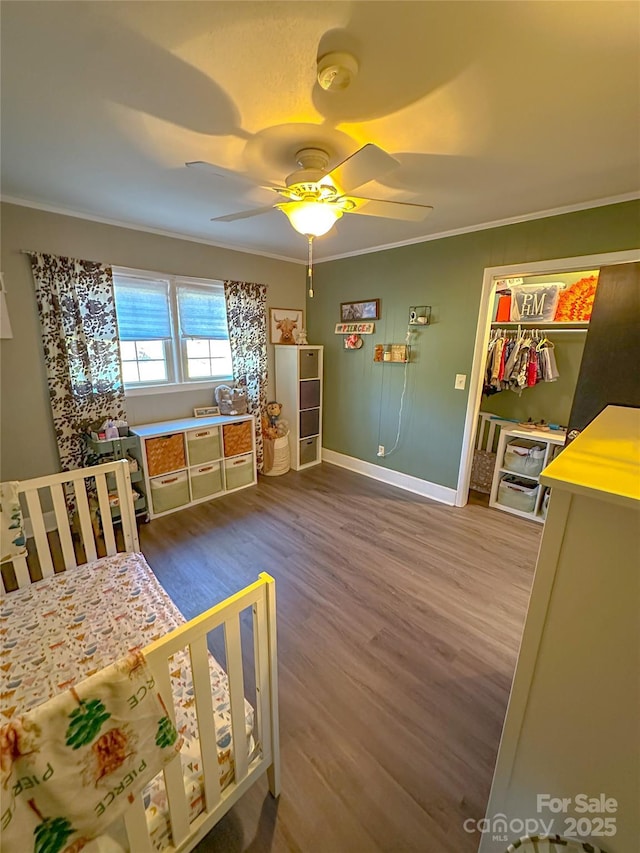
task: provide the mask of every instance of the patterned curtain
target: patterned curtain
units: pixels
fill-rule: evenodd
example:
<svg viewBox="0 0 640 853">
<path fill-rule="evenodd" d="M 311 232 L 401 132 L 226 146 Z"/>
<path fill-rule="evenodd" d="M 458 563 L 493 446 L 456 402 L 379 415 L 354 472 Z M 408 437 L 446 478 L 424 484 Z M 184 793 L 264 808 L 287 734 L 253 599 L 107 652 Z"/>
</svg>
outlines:
<svg viewBox="0 0 640 853">
<path fill-rule="evenodd" d="M 266 327 L 266 285 L 235 281 L 225 281 L 224 285 L 228 326 L 234 378 L 238 384 L 247 388 L 250 412 L 255 418 L 257 465 L 258 471 L 263 471 L 263 445 L 261 424 L 266 405 L 267 362 Z"/>
<path fill-rule="evenodd" d="M 42 330 L 42 336 L 54 426 L 62 470 L 70 470 L 87 465 L 87 455 L 83 435 L 92 424 L 109 419 L 126 419 L 125 401 L 119 354 L 117 327 L 111 267 L 94 262 L 38 253 L 30 254 Z"/>
</svg>

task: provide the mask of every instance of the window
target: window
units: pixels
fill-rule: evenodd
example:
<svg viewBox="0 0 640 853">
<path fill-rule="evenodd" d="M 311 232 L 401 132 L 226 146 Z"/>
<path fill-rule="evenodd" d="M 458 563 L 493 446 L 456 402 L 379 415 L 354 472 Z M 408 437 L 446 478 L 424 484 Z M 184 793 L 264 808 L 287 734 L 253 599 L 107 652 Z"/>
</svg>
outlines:
<svg viewBox="0 0 640 853">
<path fill-rule="evenodd" d="M 132 388 L 146 386 L 208 381 L 231 377 L 232 371 L 223 285 L 218 282 L 203 281 L 171 276 L 163 277 L 114 269 L 114 289 L 120 341 L 120 355 L 125 387 Z"/>
</svg>

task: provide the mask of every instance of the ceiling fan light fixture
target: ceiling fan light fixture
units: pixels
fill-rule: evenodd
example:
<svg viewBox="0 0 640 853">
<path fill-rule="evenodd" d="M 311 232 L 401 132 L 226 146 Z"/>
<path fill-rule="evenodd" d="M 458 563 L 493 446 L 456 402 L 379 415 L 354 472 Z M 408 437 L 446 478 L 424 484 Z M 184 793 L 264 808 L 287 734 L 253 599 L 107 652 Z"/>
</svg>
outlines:
<svg viewBox="0 0 640 853">
<path fill-rule="evenodd" d="M 320 202 L 312 201 L 301 201 L 297 202 L 290 202 L 278 206 L 287 216 L 293 228 L 300 233 L 308 237 L 318 237 L 327 233 L 342 215 L 342 210 L 335 206 Z"/>
</svg>

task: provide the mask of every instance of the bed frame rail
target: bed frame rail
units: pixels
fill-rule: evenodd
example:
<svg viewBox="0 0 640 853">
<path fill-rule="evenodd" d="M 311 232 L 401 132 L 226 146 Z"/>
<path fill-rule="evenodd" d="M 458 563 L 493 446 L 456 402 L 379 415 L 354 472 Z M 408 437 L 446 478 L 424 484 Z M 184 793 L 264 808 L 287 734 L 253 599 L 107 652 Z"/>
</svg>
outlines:
<svg viewBox="0 0 640 853">
<path fill-rule="evenodd" d="M 205 810 L 189 825 L 188 808 L 179 755 L 163 770 L 168 803 L 173 845 L 164 849 L 177 853 L 185 853 L 193 848 L 256 780 L 263 773 L 267 772 L 270 793 L 276 798 L 280 791 L 278 702 L 277 698 L 275 580 L 262 572 L 257 581 L 144 649 L 144 653 L 163 697 L 171 697 L 169 657 L 187 646 L 190 654 L 204 778 Z M 230 696 L 234 775 L 233 781 L 221 792 L 220 786 L 206 634 L 221 626 L 224 631 Z M 245 728 L 243 666 L 240 636 L 240 614 L 247 608 L 252 609 L 256 695 L 256 721 L 254 736 L 259 748 L 250 762 Z M 139 795 L 124 816 L 130 851 L 137 853 L 153 853 L 142 802 Z M 171 702 L 168 711 L 175 725 L 175 710 Z"/>
<path fill-rule="evenodd" d="M 75 567 L 78 562 L 73 540 L 74 532 L 79 539 L 88 562 L 97 558 L 96 544 L 99 537 L 103 538 L 107 556 L 118 552 L 108 493 L 117 493 L 125 552 L 139 551 L 138 536 L 131 492 L 131 479 L 127 460 L 119 460 L 87 468 L 78 469 L 19 482 L 18 493 L 25 502 L 35 544 L 35 550 L 43 578 L 55 573 L 48 533 L 43 503 L 52 507 L 59 539 L 64 569 Z M 28 585 L 31 581 L 26 557 L 15 557 L 12 562 L 18 588 Z M 74 530 L 70 522 L 67 495 L 74 501 Z M 90 505 L 86 481 L 93 481 L 94 505 Z"/>
</svg>

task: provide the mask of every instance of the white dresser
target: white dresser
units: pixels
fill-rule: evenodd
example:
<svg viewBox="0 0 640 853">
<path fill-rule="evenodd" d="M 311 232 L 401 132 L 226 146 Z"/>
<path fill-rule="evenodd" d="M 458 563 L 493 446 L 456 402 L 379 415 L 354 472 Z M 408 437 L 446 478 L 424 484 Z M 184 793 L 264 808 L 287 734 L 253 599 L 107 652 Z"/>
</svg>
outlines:
<svg viewBox="0 0 640 853">
<path fill-rule="evenodd" d="M 132 426 L 130 432 L 139 438 L 140 444 L 137 456 L 144 472 L 144 488 L 151 519 L 196 503 L 211 500 L 229 492 L 257 484 L 254 417 L 248 414 L 239 416 L 216 416 L 204 418 L 189 418 Z"/>
<path fill-rule="evenodd" d="M 502 813 L 509 827 L 514 820 L 553 820 L 553 832 L 585 840 L 612 853 L 628 853 L 639 849 L 640 826 L 640 409 L 609 406 L 541 473 L 540 482 L 553 488 L 487 811 L 489 822 Z M 506 841 L 488 831 L 481 836 L 480 853 L 505 853 Z M 609 798 L 608 808 L 584 812 L 577 795 Z M 539 796 L 566 799 L 561 811 L 553 812 Z M 507 840 L 512 843 L 518 835 L 511 832 Z"/>
</svg>

